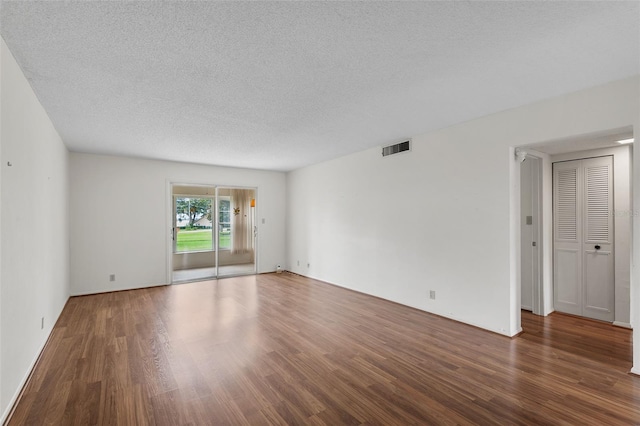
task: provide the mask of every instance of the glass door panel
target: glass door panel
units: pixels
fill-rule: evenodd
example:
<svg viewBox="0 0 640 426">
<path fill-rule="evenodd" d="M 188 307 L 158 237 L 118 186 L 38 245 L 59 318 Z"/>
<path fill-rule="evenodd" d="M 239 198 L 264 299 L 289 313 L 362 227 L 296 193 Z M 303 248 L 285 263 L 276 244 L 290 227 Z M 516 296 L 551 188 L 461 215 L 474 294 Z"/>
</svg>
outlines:
<svg viewBox="0 0 640 426">
<path fill-rule="evenodd" d="M 227 276 L 253 274 L 256 272 L 255 215 L 255 202 L 256 190 L 251 188 L 240 188 L 218 187 L 217 192 L 218 208 L 217 221 L 217 239 L 219 249 L 217 253 L 218 276 Z"/>
<path fill-rule="evenodd" d="M 214 278 L 217 272 L 214 224 L 215 200 L 215 187 L 188 185 L 172 185 L 173 212 L 172 282 L 186 282 Z"/>
</svg>

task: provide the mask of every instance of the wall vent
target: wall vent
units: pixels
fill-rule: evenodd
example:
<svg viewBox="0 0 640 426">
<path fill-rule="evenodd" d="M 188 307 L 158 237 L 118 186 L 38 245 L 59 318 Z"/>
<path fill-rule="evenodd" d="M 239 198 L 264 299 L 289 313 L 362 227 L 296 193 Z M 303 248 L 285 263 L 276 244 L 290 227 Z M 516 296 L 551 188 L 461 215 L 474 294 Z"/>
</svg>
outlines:
<svg viewBox="0 0 640 426">
<path fill-rule="evenodd" d="M 410 140 L 402 142 L 393 145 L 387 146 L 382 148 L 382 156 L 385 157 L 391 155 L 396 154 L 407 151 L 410 151 Z"/>
</svg>

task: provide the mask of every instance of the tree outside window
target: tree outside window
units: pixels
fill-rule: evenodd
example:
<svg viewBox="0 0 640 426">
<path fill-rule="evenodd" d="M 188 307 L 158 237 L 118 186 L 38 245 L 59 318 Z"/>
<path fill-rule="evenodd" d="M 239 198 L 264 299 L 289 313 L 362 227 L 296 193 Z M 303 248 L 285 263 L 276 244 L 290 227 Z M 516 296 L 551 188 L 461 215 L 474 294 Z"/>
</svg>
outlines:
<svg viewBox="0 0 640 426">
<path fill-rule="evenodd" d="M 176 199 L 176 252 L 208 251 L 213 250 L 212 225 L 212 199 L 208 198 L 178 197 Z"/>
</svg>

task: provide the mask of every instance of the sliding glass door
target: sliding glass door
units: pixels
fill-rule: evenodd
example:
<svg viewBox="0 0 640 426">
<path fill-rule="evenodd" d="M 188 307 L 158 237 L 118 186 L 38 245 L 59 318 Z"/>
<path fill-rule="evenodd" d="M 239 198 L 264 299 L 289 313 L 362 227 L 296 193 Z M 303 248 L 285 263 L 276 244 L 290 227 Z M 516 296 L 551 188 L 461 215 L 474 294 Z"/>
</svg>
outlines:
<svg viewBox="0 0 640 426">
<path fill-rule="evenodd" d="M 254 274 L 256 270 L 256 228 L 255 223 L 256 189 L 250 188 L 172 184 L 172 248 L 171 252 L 172 266 L 172 282 L 187 282 L 226 276 Z"/>
</svg>

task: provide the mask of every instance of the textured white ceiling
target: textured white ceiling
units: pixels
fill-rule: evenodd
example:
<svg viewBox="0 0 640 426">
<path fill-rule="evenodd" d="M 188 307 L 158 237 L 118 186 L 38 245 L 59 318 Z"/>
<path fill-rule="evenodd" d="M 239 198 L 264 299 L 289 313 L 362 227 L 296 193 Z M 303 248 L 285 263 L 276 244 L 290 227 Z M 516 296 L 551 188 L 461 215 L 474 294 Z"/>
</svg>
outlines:
<svg viewBox="0 0 640 426">
<path fill-rule="evenodd" d="M 115 2 L 48 2 L 2 1 L 0 32 L 70 150 L 274 170 L 289 170 L 507 109 L 640 73 L 640 2 Z"/>
</svg>

